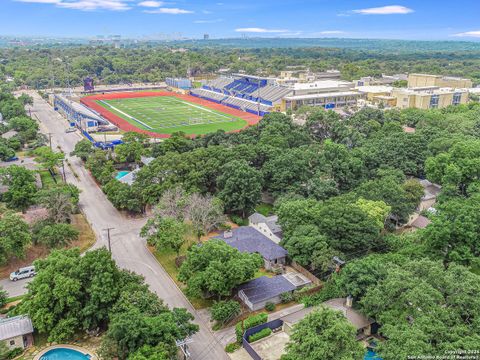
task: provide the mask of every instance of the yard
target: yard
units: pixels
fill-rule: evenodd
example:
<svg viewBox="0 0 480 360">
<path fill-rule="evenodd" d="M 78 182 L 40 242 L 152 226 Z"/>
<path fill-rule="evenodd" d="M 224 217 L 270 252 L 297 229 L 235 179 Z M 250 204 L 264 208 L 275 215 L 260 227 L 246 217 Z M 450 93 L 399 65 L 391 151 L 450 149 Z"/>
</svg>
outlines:
<svg viewBox="0 0 480 360">
<path fill-rule="evenodd" d="M 0 267 L 0 278 L 6 278 L 14 271 L 21 267 L 29 266 L 37 259 L 47 257 L 51 250 L 42 245 L 32 245 L 26 250 L 25 258 L 17 258 L 10 260 L 8 264 Z M 72 225 L 80 232 L 79 239 L 71 243 L 68 247 L 69 248 L 79 247 L 82 252 L 85 251 L 95 243 L 96 238 L 89 224 L 83 214 L 74 214 L 72 217 Z"/>
</svg>

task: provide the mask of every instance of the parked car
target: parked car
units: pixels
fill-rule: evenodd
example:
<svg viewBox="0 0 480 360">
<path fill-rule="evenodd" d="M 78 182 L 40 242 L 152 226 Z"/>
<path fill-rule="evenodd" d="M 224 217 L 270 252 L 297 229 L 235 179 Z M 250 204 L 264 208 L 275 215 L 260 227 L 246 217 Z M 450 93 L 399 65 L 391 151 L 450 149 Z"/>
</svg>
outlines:
<svg viewBox="0 0 480 360">
<path fill-rule="evenodd" d="M 20 159 L 16 156 L 14 156 L 10 158 L 4 161 L 8 162 L 11 162 L 19 160 Z"/>
<path fill-rule="evenodd" d="M 34 266 L 29 266 L 27 267 L 20 268 L 16 271 L 11 273 L 10 276 L 10 280 L 13 281 L 17 281 L 17 280 L 35 276 L 36 275 L 35 268 Z"/>
<path fill-rule="evenodd" d="M 77 129 L 75 127 L 71 127 L 69 128 L 68 128 L 64 131 L 67 133 L 75 132 Z"/>
</svg>

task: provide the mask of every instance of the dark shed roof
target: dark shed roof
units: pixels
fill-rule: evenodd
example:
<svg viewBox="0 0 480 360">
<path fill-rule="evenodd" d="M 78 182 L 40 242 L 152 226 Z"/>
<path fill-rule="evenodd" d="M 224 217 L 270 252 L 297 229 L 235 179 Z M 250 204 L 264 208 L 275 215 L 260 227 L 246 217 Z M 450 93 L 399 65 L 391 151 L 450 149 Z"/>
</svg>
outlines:
<svg viewBox="0 0 480 360">
<path fill-rule="evenodd" d="M 238 290 L 243 292 L 251 303 L 257 303 L 271 299 L 282 294 L 286 292 L 294 291 L 297 287 L 289 281 L 282 275 L 278 275 L 270 278 L 266 276 L 259 277 L 259 278 L 252 280 L 239 286 Z"/>
</svg>

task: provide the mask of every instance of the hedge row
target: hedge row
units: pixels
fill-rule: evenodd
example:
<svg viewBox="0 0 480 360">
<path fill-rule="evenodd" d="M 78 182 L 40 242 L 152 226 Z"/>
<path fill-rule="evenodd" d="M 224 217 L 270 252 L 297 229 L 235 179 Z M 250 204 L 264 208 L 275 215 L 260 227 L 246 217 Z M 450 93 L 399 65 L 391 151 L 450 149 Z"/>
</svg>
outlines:
<svg viewBox="0 0 480 360">
<path fill-rule="evenodd" d="M 271 329 L 267 327 L 256 333 L 250 336 L 249 335 L 248 342 L 250 343 L 254 342 L 268 336 L 272 333 L 272 331 Z"/>
<path fill-rule="evenodd" d="M 266 313 L 259 313 L 259 314 L 252 316 L 249 317 L 244 320 L 237 323 L 235 328 L 236 334 L 237 342 L 240 343 L 242 342 L 243 334 L 246 330 L 253 327 L 267 322 L 268 318 L 268 314 Z M 242 325 L 243 322 L 243 327 Z"/>
</svg>

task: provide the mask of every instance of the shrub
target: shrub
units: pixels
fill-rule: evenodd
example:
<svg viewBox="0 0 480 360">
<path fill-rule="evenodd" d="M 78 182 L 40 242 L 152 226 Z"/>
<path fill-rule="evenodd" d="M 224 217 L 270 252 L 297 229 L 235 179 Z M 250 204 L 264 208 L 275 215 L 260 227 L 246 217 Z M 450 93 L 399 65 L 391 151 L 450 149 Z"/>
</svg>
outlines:
<svg viewBox="0 0 480 360">
<path fill-rule="evenodd" d="M 2 288 L 4 287 L 0 287 L 0 307 L 2 307 L 7 303 L 8 295 L 7 291 Z"/>
<path fill-rule="evenodd" d="M 284 303 L 288 303 L 294 300 L 294 297 L 292 293 L 290 292 L 285 292 L 280 295 L 281 302 Z"/>
<path fill-rule="evenodd" d="M 235 328 L 237 340 L 238 344 L 242 342 L 243 332 L 248 329 L 253 327 L 267 322 L 268 318 L 268 314 L 266 313 L 259 313 L 259 314 L 252 316 L 251 316 L 244 320 L 238 323 L 237 324 Z M 242 322 L 243 324 L 243 329 L 242 326 Z"/>
<path fill-rule="evenodd" d="M 217 302 L 212 306 L 210 310 L 211 312 L 212 318 L 218 322 L 225 323 L 232 319 L 239 314 L 240 314 L 241 310 L 240 304 L 237 301 L 231 300 L 229 301 L 223 301 Z"/>
<path fill-rule="evenodd" d="M 13 359 L 17 357 L 23 353 L 25 351 L 21 348 L 17 347 L 9 351 L 6 356 L 7 359 Z"/>
<path fill-rule="evenodd" d="M 228 353 L 232 353 L 238 349 L 240 348 L 240 344 L 235 342 L 234 343 L 230 343 L 226 345 L 225 350 Z"/>
<path fill-rule="evenodd" d="M 305 307 L 309 307 L 321 304 L 323 302 L 333 298 L 343 297 L 347 295 L 340 289 L 340 288 L 336 281 L 336 277 L 332 277 L 330 280 L 325 283 L 323 288 L 318 292 L 309 296 L 305 296 L 301 298 L 301 302 L 304 303 Z"/>
<path fill-rule="evenodd" d="M 248 224 L 248 219 L 245 219 L 240 216 L 232 214 L 230 217 L 231 221 L 236 224 L 240 226 L 247 226 Z"/>
<path fill-rule="evenodd" d="M 267 302 L 265 306 L 265 309 L 270 312 L 274 311 L 276 306 L 275 305 L 275 304 L 271 302 Z"/>
<path fill-rule="evenodd" d="M 271 329 L 267 327 L 256 333 L 250 336 L 249 335 L 248 342 L 251 343 L 266 337 L 270 335 L 272 332 L 272 330 Z"/>
</svg>

